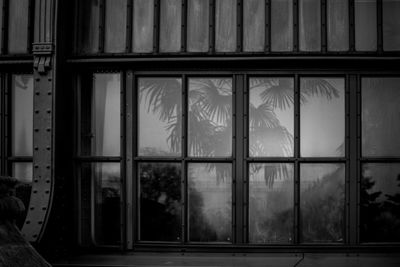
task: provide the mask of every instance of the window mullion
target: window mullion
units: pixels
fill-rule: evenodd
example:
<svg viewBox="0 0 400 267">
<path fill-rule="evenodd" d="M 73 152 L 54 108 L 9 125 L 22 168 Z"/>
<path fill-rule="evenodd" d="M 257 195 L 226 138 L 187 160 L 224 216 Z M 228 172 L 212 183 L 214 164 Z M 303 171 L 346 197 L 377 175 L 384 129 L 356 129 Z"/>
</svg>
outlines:
<svg viewBox="0 0 400 267">
<path fill-rule="evenodd" d="M 346 230 L 348 231 L 348 241 L 350 245 L 355 245 L 357 242 L 358 230 L 358 209 L 359 165 L 359 137 L 358 135 L 359 131 L 358 127 L 360 118 L 359 115 L 359 105 L 358 101 L 359 97 L 359 90 L 357 82 L 357 75 L 350 75 L 348 83 L 349 87 L 348 89 L 349 93 L 349 120 L 348 124 L 349 130 L 349 142 L 348 140 L 349 148 L 349 166 L 346 167 L 349 169 L 349 176 L 347 179 L 349 180 L 348 193 L 348 200 L 349 205 L 347 206 L 348 226 Z"/>
<path fill-rule="evenodd" d="M 244 192 L 247 187 L 245 185 L 246 180 L 244 170 L 245 161 L 244 150 L 244 133 L 245 129 L 244 122 L 244 102 L 246 98 L 244 94 L 245 82 L 245 75 L 234 75 L 234 111 L 233 115 L 235 128 L 234 131 L 234 149 L 235 153 L 234 168 L 234 182 L 235 197 L 234 202 L 237 204 L 233 207 L 235 210 L 235 227 L 236 225 L 235 240 L 236 244 L 240 244 L 245 242 L 244 236 L 245 228 L 244 212 L 245 208 L 248 204 L 244 197 Z"/>
</svg>

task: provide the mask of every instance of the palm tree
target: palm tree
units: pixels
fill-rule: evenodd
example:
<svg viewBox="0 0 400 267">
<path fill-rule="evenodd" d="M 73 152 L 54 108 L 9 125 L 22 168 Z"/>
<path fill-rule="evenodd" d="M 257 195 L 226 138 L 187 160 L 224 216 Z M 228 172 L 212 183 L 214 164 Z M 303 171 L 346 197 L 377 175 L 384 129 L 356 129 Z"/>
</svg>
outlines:
<svg viewBox="0 0 400 267">
<path fill-rule="evenodd" d="M 188 97 L 188 119 L 189 127 L 187 143 L 189 156 L 202 157 L 231 157 L 232 123 L 232 78 L 190 78 L 189 82 Z M 250 156 L 293 156 L 293 135 L 279 120 L 276 112 L 292 109 L 295 102 L 292 78 L 266 78 L 260 77 L 249 79 L 249 91 L 258 90 L 259 94 L 258 106 L 250 100 L 249 107 L 249 129 L 250 141 L 249 152 Z M 172 151 L 181 151 L 182 106 L 181 102 L 182 88 L 180 79 L 174 78 L 157 78 L 155 79 L 141 79 L 139 89 L 139 100 L 146 103 L 147 111 L 157 115 L 160 122 L 167 123 L 166 129 L 169 134 L 166 140 Z M 300 104 L 307 102 L 307 97 L 324 97 L 330 99 L 339 97 L 339 91 L 330 83 L 326 80 L 321 78 L 301 79 Z M 266 171 L 266 183 L 272 185 L 275 178 L 279 176 L 284 177 L 287 171 L 284 167 L 277 167 L 275 171 Z M 218 168 L 218 164 L 209 164 L 209 169 L 216 169 L 218 179 L 222 179 L 231 174 L 225 170 Z"/>
</svg>

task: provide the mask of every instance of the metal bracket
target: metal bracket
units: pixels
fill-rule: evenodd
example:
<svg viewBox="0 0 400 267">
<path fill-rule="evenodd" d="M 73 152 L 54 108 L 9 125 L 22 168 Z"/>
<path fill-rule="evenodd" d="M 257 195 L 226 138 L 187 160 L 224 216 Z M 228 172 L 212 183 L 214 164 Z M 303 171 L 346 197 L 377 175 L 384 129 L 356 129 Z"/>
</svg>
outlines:
<svg viewBox="0 0 400 267">
<path fill-rule="evenodd" d="M 35 43 L 34 42 L 32 51 L 34 56 L 34 67 L 38 72 L 38 73 L 42 75 L 47 73 L 48 70 L 51 69 L 51 58 L 54 50 L 53 48 L 53 44 L 51 43 Z"/>
</svg>

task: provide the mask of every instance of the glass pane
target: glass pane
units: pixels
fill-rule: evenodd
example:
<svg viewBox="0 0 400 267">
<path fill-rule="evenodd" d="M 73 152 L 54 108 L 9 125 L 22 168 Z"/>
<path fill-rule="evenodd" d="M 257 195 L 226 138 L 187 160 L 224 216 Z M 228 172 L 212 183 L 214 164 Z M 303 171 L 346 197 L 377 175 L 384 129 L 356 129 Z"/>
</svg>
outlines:
<svg viewBox="0 0 400 267">
<path fill-rule="evenodd" d="M 400 156 L 400 125 L 399 121 L 400 113 L 400 78 L 362 78 L 362 155 L 368 157 Z"/>
<path fill-rule="evenodd" d="M 153 52 L 153 36 L 154 14 L 154 0 L 134 0 L 133 15 L 133 52 L 142 53 L 149 52 Z"/>
<path fill-rule="evenodd" d="M 29 4 L 29 0 L 14 0 L 8 1 L 9 7 L 9 12 L 8 35 L 8 53 L 27 53 L 28 37 L 28 24 Z"/>
<path fill-rule="evenodd" d="M 179 52 L 181 48 L 181 20 L 182 16 L 181 12 L 182 6 L 181 0 L 161 0 L 160 15 L 160 52 Z"/>
<path fill-rule="evenodd" d="M 328 32 L 328 51 L 347 51 L 349 48 L 349 22 L 348 1 L 338 0 L 328 0 L 328 7 L 327 22 L 328 28 L 327 26 Z"/>
<path fill-rule="evenodd" d="M 81 224 L 81 241 L 83 245 L 116 245 L 120 244 L 121 230 L 120 220 L 121 212 L 120 200 L 121 194 L 121 188 L 120 163 L 87 163 L 82 165 L 80 182 L 81 200 L 80 216 Z"/>
<path fill-rule="evenodd" d="M 232 155 L 232 79 L 228 78 L 190 78 L 189 83 L 188 131 L 189 136 L 188 141 L 188 151 L 190 156 L 201 157 L 228 157 Z"/>
<path fill-rule="evenodd" d="M 250 92 L 249 117 L 249 155 L 252 157 L 288 157 L 293 156 L 293 134 L 294 120 L 293 116 L 294 112 L 293 99 L 294 99 L 293 78 L 250 78 L 249 84 Z"/>
<path fill-rule="evenodd" d="M 0 8 L 0 29 L 4 28 L 3 27 L 3 8 Z M 3 45 L 2 37 L 3 37 L 1 33 L 0 35 L 0 54 L 2 54 L 2 43 Z M 0 0 L 0 7 L 3 7 L 4 0 Z"/>
<path fill-rule="evenodd" d="M 189 0 L 188 5 L 187 38 L 187 50 L 190 52 L 207 52 L 209 44 L 209 0 Z"/>
<path fill-rule="evenodd" d="M 182 90 L 182 80 L 178 78 L 140 78 L 138 82 L 139 88 L 139 102 L 139 156 L 179 156 L 181 153 L 181 140 L 182 110 L 181 102 Z"/>
<path fill-rule="evenodd" d="M 231 164 L 225 163 L 190 163 L 188 166 L 188 174 L 189 230 L 189 240 L 196 242 L 232 242 L 232 168 Z"/>
<path fill-rule="evenodd" d="M 236 29 L 237 31 L 236 18 L 236 0 L 216 0 L 216 12 L 215 16 L 216 24 L 215 32 L 216 30 L 215 43 L 215 47 L 217 52 L 232 52 L 236 51 Z"/>
<path fill-rule="evenodd" d="M 93 91 L 82 89 L 82 104 L 81 108 L 82 124 L 82 154 L 96 156 L 120 156 L 120 112 L 121 108 L 120 103 L 120 73 L 114 74 L 94 74 L 93 79 Z"/>
<path fill-rule="evenodd" d="M 243 2 L 244 7 L 243 14 L 244 18 L 243 19 L 244 34 L 243 47 L 244 51 L 264 51 L 265 41 L 265 0 L 248 0 Z"/>
<path fill-rule="evenodd" d="M 105 44 L 104 46 L 105 52 L 109 52 L 113 53 L 120 52 L 125 52 L 126 46 L 126 26 L 127 4 L 127 0 L 106 0 L 105 5 L 106 9 L 105 16 Z"/>
<path fill-rule="evenodd" d="M 78 32 L 78 52 L 85 53 L 97 53 L 99 46 L 99 5 L 100 1 L 96 0 L 89 0 L 85 1 L 78 1 L 79 8 L 79 12 Z"/>
<path fill-rule="evenodd" d="M 23 216 L 19 217 L 17 221 L 17 225 L 21 228 L 25 220 L 26 215 L 29 208 L 30 199 L 31 193 L 33 172 L 32 169 L 32 162 L 13 163 L 13 171 L 12 173 L 13 177 L 17 179 L 20 183 L 16 186 L 16 190 L 15 192 L 17 197 L 22 200 L 25 207 L 25 211 Z"/>
<path fill-rule="evenodd" d="M 181 238 L 182 213 L 181 196 L 181 167 L 180 163 L 139 163 L 140 192 L 140 240 L 145 241 L 179 241 Z"/>
<path fill-rule="evenodd" d="M 299 35 L 300 51 L 321 51 L 321 8 L 319 0 L 301 0 L 299 4 L 299 28 L 300 30 Z"/>
<path fill-rule="evenodd" d="M 375 51 L 377 48 L 377 21 L 376 0 L 356 0 L 355 3 L 355 45 L 357 51 Z"/>
<path fill-rule="evenodd" d="M 293 218 L 294 204 L 294 199 L 293 164 L 270 163 L 260 164 L 249 164 L 249 167 L 249 221 L 249 243 L 292 243 L 293 237 L 293 230 L 294 222 Z"/>
<path fill-rule="evenodd" d="M 345 100 L 345 82 L 343 78 L 301 78 L 300 136 L 301 154 L 302 157 L 343 157 L 345 154 Z"/>
<path fill-rule="evenodd" d="M 271 3 L 271 51 L 292 51 L 293 49 L 293 0 L 272 0 Z"/>
<path fill-rule="evenodd" d="M 385 51 L 391 51 L 400 50 L 400 16 L 399 18 L 400 10 L 400 0 L 383 0 L 383 47 Z"/>
<path fill-rule="evenodd" d="M 12 156 L 33 156 L 33 79 L 32 75 L 12 75 Z"/>
<path fill-rule="evenodd" d="M 345 164 L 300 164 L 300 194 L 301 236 L 301 242 L 321 242 L 325 243 L 334 242 L 344 243 L 344 226 L 345 178 Z"/>
<path fill-rule="evenodd" d="M 360 230 L 360 234 L 361 242 L 400 242 L 400 214 L 399 210 L 400 202 L 400 164 L 376 163 L 364 164 L 362 168 L 362 176 L 360 197 L 361 201 L 360 214 L 361 216 L 360 221 L 361 225 Z"/>
</svg>

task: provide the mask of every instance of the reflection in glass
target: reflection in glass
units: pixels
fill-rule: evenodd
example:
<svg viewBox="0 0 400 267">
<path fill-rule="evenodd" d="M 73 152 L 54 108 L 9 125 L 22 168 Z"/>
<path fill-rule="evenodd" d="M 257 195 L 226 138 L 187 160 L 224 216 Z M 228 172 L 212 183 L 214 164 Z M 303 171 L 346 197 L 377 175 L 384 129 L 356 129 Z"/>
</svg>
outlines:
<svg viewBox="0 0 400 267">
<path fill-rule="evenodd" d="M 182 86 L 182 81 L 178 78 L 140 78 L 138 82 L 139 92 L 139 156 L 176 156 L 181 154 L 181 136 L 182 108 L 181 104 Z"/>
<path fill-rule="evenodd" d="M 179 241 L 181 238 L 181 218 L 182 214 L 181 197 L 181 165 L 178 163 L 139 163 L 140 194 L 140 241 Z"/>
<path fill-rule="evenodd" d="M 400 10 L 400 0 L 383 0 L 383 17 L 382 15 L 383 23 L 383 49 L 386 51 L 396 51 L 400 50 L 400 16 L 399 18 Z"/>
<path fill-rule="evenodd" d="M 120 73 L 116 74 L 94 74 L 94 86 L 91 98 L 83 99 L 85 107 L 91 102 L 91 133 L 84 135 L 84 142 L 91 144 L 90 155 L 97 156 L 120 156 L 120 77 Z"/>
<path fill-rule="evenodd" d="M 344 212 L 345 190 L 345 164 L 300 164 L 300 208 L 301 242 L 309 243 L 312 242 L 325 242 L 323 243 L 338 242 L 343 243 L 344 239 Z"/>
<path fill-rule="evenodd" d="M 187 36 L 187 50 L 190 52 L 207 52 L 209 44 L 209 0 L 188 0 L 188 6 Z"/>
<path fill-rule="evenodd" d="M 99 48 L 99 28 L 100 2 L 97 0 L 89 0 L 85 1 L 78 1 L 79 11 L 79 21 L 77 25 L 78 37 L 78 43 L 77 52 L 84 53 L 96 53 Z"/>
<path fill-rule="evenodd" d="M 263 78 L 250 78 L 249 83 L 250 93 L 249 116 L 249 155 L 252 157 L 286 157 L 293 156 L 293 127 L 294 123 L 293 114 L 294 114 L 293 107 L 294 90 L 293 87 L 293 78 Z"/>
<path fill-rule="evenodd" d="M 189 240 L 196 242 L 232 242 L 232 168 L 231 164 L 223 163 L 190 163 L 188 166 L 188 191 L 189 213 Z"/>
<path fill-rule="evenodd" d="M 120 163 L 86 163 L 81 166 L 80 189 L 81 195 L 80 199 L 81 203 L 80 213 L 81 227 L 81 241 L 83 245 L 119 245 L 121 234 L 120 215 L 121 217 L 120 208 L 121 184 L 120 167 Z"/>
<path fill-rule="evenodd" d="M 328 6 L 327 14 L 328 46 L 328 51 L 347 51 L 349 47 L 349 22 L 348 1 L 338 0 L 327 0 Z"/>
<path fill-rule="evenodd" d="M 396 163 L 392 164 L 388 163 L 371 163 L 362 165 L 362 174 L 360 198 L 361 202 L 360 213 L 361 216 L 360 221 L 361 224 L 360 233 L 361 242 L 400 242 L 400 164 Z"/>
<path fill-rule="evenodd" d="M 301 87 L 300 134 L 301 156 L 306 157 L 337 157 L 344 156 L 345 152 L 344 146 L 345 134 L 345 108 L 344 99 L 345 95 L 344 88 L 344 78 L 301 78 Z"/>
<path fill-rule="evenodd" d="M 271 3 L 271 51 L 292 51 L 293 49 L 293 0 L 272 0 Z"/>
<path fill-rule="evenodd" d="M 133 52 L 142 53 L 149 52 L 153 52 L 153 39 L 154 7 L 154 0 L 134 0 L 133 13 Z"/>
<path fill-rule="evenodd" d="M 181 47 L 181 20 L 182 16 L 181 11 L 182 5 L 181 0 L 161 0 L 160 3 L 161 4 L 160 11 L 160 52 L 179 52 Z"/>
<path fill-rule="evenodd" d="M 293 239 L 293 194 L 294 190 L 293 173 L 293 164 L 269 163 L 262 164 L 249 164 L 249 170 L 250 174 L 249 183 L 249 243 L 291 243 Z"/>
<path fill-rule="evenodd" d="M 18 54 L 24 53 L 28 53 L 27 49 L 29 36 L 28 29 L 28 16 L 30 1 L 28 0 L 12 0 L 8 2 L 9 7 L 8 20 L 9 18 L 8 27 L 8 52 Z M 4 5 L 2 8 L 4 9 Z"/>
<path fill-rule="evenodd" d="M 248 0 L 243 2 L 243 30 L 244 34 L 243 39 L 243 47 L 244 51 L 249 51 L 253 52 L 258 51 L 264 51 L 265 33 L 265 0 Z"/>
<path fill-rule="evenodd" d="M 17 163 L 13 163 L 13 169 L 12 176 L 17 179 L 20 183 L 16 187 L 15 193 L 17 198 L 21 199 L 25 207 L 25 215 L 18 218 L 17 222 L 17 226 L 21 228 L 25 220 L 26 215 L 29 208 L 30 199 L 31 193 L 33 172 L 32 169 L 32 162 L 19 162 Z"/>
<path fill-rule="evenodd" d="M 191 78 L 189 81 L 189 98 L 188 121 L 189 131 L 188 150 L 190 156 L 203 157 L 228 157 L 232 155 L 232 79 L 228 78 Z"/>
<path fill-rule="evenodd" d="M 104 49 L 106 53 L 110 53 L 125 52 L 126 44 L 126 23 L 127 7 L 126 0 L 105 0 L 105 36 Z"/>
<path fill-rule="evenodd" d="M 12 75 L 12 146 L 12 156 L 33 156 L 33 79 L 32 75 Z"/>
<path fill-rule="evenodd" d="M 383 157 L 400 156 L 400 125 L 399 121 L 400 113 L 400 78 L 362 78 L 362 156 L 378 156 Z"/>
<path fill-rule="evenodd" d="M 300 0 L 299 5 L 299 35 L 300 51 L 321 51 L 321 15 L 320 13 L 321 9 L 320 4 L 320 0 Z"/>
<path fill-rule="evenodd" d="M 373 51 L 377 49 L 377 21 L 376 0 L 356 0 L 355 3 L 355 46 L 357 51 Z"/>
<path fill-rule="evenodd" d="M 232 52 L 236 51 L 236 38 L 237 28 L 236 17 L 237 13 L 236 8 L 237 5 L 236 0 L 216 0 L 215 15 L 216 24 L 215 31 L 215 47 L 217 52 Z"/>
</svg>

